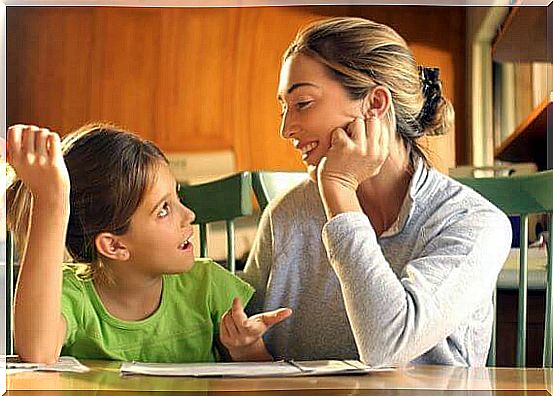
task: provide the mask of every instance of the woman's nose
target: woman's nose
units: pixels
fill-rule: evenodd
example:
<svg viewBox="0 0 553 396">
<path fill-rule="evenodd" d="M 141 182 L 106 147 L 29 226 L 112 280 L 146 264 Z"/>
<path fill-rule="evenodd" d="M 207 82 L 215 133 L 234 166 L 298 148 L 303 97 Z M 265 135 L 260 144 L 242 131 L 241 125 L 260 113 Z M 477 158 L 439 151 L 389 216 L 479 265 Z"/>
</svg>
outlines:
<svg viewBox="0 0 553 396">
<path fill-rule="evenodd" d="M 280 134 L 282 138 L 287 139 L 294 137 L 295 133 L 295 128 L 291 122 L 289 116 L 285 113 L 282 118 L 280 126 Z"/>
</svg>

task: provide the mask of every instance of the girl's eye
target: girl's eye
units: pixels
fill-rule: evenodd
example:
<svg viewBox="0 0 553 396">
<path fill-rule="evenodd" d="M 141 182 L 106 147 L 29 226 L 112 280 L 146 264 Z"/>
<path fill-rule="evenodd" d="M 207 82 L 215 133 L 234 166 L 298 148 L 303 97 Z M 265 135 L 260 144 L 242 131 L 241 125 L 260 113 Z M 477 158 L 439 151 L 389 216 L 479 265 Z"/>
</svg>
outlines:
<svg viewBox="0 0 553 396">
<path fill-rule="evenodd" d="M 296 106 L 299 110 L 307 108 L 314 102 L 312 101 L 304 101 L 296 103 Z"/>
<path fill-rule="evenodd" d="M 157 216 L 159 218 L 163 218 L 167 216 L 170 212 L 170 207 L 168 203 L 166 202 L 165 202 L 162 207 Z"/>
</svg>

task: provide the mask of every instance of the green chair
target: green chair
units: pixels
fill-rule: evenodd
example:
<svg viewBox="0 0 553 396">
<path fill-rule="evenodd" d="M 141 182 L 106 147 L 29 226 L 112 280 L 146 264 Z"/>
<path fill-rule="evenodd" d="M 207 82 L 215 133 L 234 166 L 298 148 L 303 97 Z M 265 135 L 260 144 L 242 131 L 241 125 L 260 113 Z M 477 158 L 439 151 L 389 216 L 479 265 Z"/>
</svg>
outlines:
<svg viewBox="0 0 553 396">
<path fill-rule="evenodd" d="M 553 316 L 552 307 L 553 269 L 553 170 L 521 176 L 490 178 L 457 178 L 458 181 L 474 189 L 507 214 L 520 216 L 520 257 L 518 315 L 517 326 L 517 344 L 516 363 L 518 367 L 524 367 L 526 360 L 527 307 L 528 269 L 528 215 L 538 213 L 548 213 L 548 253 L 546 277 L 546 304 L 544 338 L 543 361 L 543 367 L 552 367 L 553 351 Z M 496 344 L 494 323 L 494 329 L 492 343 L 488 360 L 488 365 L 495 365 L 495 358 Z"/>
<path fill-rule="evenodd" d="M 225 221 L 227 233 L 227 267 L 231 272 L 235 273 L 235 219 L 252 214 L 251 192 L 252 188 L 251 176 L 250 172 L 242 172 L 221 179 L 195 185 L 180 184 L 179 195 L 183 204 L 193 210 L 196 215 L 195 224 L 199 224 L 200 234 L 200 257 L 207 257 L 207 224 L 212 222 Z"/>
<path fill-rule="evenodd" d="M 257 200 L 262 211 L 263 211 L 271 199 L 295 186 L 309 177 L 306 172 L 283 172 L 261 171 L 257 171 L 252 173 L 252 186 Z"/>
</svg>

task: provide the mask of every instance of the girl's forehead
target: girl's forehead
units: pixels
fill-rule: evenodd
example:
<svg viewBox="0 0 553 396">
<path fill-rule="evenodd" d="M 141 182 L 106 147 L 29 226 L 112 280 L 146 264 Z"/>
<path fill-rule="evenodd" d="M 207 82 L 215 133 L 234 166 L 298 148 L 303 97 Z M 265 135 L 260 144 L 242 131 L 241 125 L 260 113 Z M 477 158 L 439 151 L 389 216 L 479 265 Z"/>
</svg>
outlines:
<svg viewBox="0 0 553 396">
<path fill-rule="evenodd" d="M 163 187 L 169 184 L 175 184 L 175 178 L 169 166 L 164 163 L 160 162 L 152 166 L 149 170 L 149 181 L 150 187 Z"/>
<path fill-rule="evenodd" d="M 143 201 L 145 204 L 152 203 L 149 201 L 155 201 L 166 195 L 174 190 L 176 182 L 176 180 L 171 170 L 167 164 L 161 163 L 158 165 L 153 167 L 149 170 L 148 181 L 143 197 Z"/>
</svg>

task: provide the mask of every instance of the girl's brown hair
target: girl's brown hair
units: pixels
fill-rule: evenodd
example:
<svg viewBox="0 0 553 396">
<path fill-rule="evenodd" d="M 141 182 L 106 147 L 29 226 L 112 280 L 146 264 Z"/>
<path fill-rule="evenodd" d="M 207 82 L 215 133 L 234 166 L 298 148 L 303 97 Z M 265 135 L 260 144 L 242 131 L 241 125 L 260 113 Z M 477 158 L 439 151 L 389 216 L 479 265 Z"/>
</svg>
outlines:
<svg viewBox="0 0 553 396">
<path fill-rule="evenodd" d="M 296 54 L 309 56 L 325 65 L 346 90 L 351 99 L 363 99 L 374 85 L 384 86 L 391 92 L 392 104 L 389 115 L 392 126 L 396 128 L 410 152 L 428 162 L 425 153 L 416 139 L 424 135 L 440 135 L 445 133 L 453 126 L 454 114 L 452 104 L 441 94 L 441 86 L 435 69 L 418 68 L 411 51 L 401 36 L 388 26 L 361 18 L 347 17 L 339 17 L 316 22 L 302 29 L 284 53 L 283 61 Z"/>
<path fill-rule="evenodd" d="M 89 124 L 65 136 L 62 141 L 62 151 L 70 179 L 70 214 L 66 239 L 66 247 L 69 253 L 76 262 L 90 264 L 89 276 L 96 276 L 102 268 L 102 263 L 95 246 L 95 237 L 101 232 L 109 232 L 119 235 L 126 233 L 130 224 L 131 217 L 140 204 L 145 191 L 151 183 L 158 165 L 169 162 L 159 148 L 152 143 L 131 133 L 107 124 Z M 20 179 L 16 179 L 7 189 L 7 225 L 14 235 L 17 250 L 21 257 L 27 240 L 32 202 L 32 194 Z"/>
</svg>

